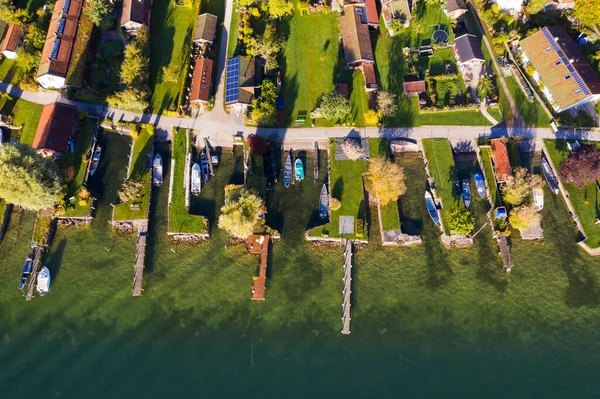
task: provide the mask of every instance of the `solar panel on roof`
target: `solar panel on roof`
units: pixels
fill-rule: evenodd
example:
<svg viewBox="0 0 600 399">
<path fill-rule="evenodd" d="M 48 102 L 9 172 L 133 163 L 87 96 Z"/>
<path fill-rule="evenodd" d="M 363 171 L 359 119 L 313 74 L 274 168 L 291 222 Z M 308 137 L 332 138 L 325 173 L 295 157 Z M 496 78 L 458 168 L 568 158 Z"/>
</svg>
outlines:
<svg viewBox="0 0 600 399">
<path fill-rule="evenodd" d="M 56 59 L 58 55 L 60 47 L 61 40 L 59 39 L 55 39 L 53 43 L 51 52 L 50 57 L 50 59 Z"/>
<path fill-rule="evenodd" d="M 63 17 L 59 22 L 56 33 L 59 34 L 63 34 L 65 29 L 66 21 L 65 17 L 64 19 Z"/>
<path fill-rule="evenodd" d="M 234 58 L 227 61 L 226 84 L 225 102 L 227 103 L 237 101 L 239 98 L 239 58 Z"/>
<path fill-rule="evenodd" d="M 64 13 L 68 13 L 70 7 L 71 1 L 72 0 L 65 0 L 62 11 Z"/>
</svg>

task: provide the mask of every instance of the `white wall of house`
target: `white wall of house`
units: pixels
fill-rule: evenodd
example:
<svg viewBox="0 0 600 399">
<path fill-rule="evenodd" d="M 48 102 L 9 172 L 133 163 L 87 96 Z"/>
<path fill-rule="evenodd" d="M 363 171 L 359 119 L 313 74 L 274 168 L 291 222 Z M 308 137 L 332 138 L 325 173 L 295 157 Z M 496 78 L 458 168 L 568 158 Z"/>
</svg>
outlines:
<svg viewBox="0 0 600 399">
<path fill-rule="evenodd" d="M 512 11 L 510 10 L 520 11 L 522 6 L 523 0 L 494 0 L 492 1 L 498 5 L 500 10 L 505 11 Z"/>
<path fill-rule="evenodd" d="M 38 82 L 43 88 L 48 89 L 62 89 L 66 87 L 65 82 L 65 77 L 58 76 L 48 73 L 37 77 Z"/>
<path fill-rule="evenodd" d="M 1 52 L 6 58 L 11 59 L 15 59 L 18 57 L 16 52 L 14 51 L 5 50 Z"/>
</svg>

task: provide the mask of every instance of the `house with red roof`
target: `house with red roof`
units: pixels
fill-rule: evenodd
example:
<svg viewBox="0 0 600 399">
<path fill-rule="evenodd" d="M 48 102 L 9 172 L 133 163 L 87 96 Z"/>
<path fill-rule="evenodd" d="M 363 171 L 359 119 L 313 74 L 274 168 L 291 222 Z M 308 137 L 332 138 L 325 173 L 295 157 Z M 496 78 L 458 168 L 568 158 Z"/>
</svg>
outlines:
<svg viewBox="0 0 600 399">
<path fill-rule="evenodd" d="M 490 141 L 493 153 L 493 163 L 494 163 L 496 179 L 497 179 L 499 183 L 505 182 L 507 177 L 512 173 L 506 145 L 503 139 L 494 139 Z"/>
<path fill-rule="evenodd" d="M 214 60 L 204 57 L 200 57 L 195 60 L 191 87 L 190 92 L 190 103 L 204 104 L 208 103 L 212 94 L 212 80 Z"/>
<path fill-rule="evenodd" d="M 17 51 L 21 45 L 24 37 L 24 33 L 22 25 L 14 24 L 9 24 L 0 44 L 0 53 L 4 55 L 7 59 L 17 59 Z"/>
<path fill-rule="evenodd" d="M 56 102 L 44 107 L 37 128 L 35 137 L 33 143 L 33 148 L 44 156 L 59 156 L 66 152 L 70 135 L 74 127 L 77 113 L 77 107 L 72 105 Z"/>
<path fill-rule="evenodd" d="M 120 22 L 120 26 L 123 32 L 131 37 L 135 37 L 139 31 L 143 26 L 150 27 L 150 23 L 152 0 L 123 0 L 122 11 Z"/>
</svg>

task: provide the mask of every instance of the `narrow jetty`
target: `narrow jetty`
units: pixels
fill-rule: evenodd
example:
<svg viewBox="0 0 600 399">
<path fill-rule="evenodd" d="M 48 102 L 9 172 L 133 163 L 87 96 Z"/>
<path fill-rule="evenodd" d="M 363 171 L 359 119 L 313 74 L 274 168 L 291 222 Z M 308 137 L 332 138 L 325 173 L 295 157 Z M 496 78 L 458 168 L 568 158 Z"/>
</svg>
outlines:
<svg viewBox="0 0 600 399">
<path fill-rule="evenodd" d="M 28 288 L 25 298 L 28 302 L 32 299 L 35 288 L 43 251 L 45 246 L 40 245 L 36 245 L 34 249 L 34 255 L 31 273 L 30 272 L 30 276 Z"/>
<path fill-rule="evenodd" d="M 209 144 L 208 139 L 204 137 L 204 149 L 208 164 L 209 172 L 211 176 L 214 176 L 214 171 Z"/>
<path fill-rule="evenodd" d="M 148 221 L 143 221 L 138 224 L 138 234 L 136 248 L 136 257 L 134 267 L 134 275 L 132 293 L 133 296 L 141 296 L 142 292 L 143 275 L 145 255 L 146 245 L 146 241 L 148 233 Z"/>
<path fill-rule="evenodd" d="M 314 177 L 315 183 L 318 178 L 319 170 L 319 161 L 318 142 L 316 141 L 314 141 L 314 155 L 313 159 L 314 167 Z"/>
<path fill-rule="evenodd" d="M 346 240 L 345 250 L 344 255 L 344 277 L 343 302 L 342 307 L 343 311 L 342 324 L 342 334 L 350 334 L 350 324 L 351 316 L 350 318 L 351 298 L 351 283 L 352 279 L 351 275 L 352 271 L 352 244 L 351 240 Z"/>
<path fill-rule="evenodd" d="M 497 239 L 500 250 L 500 255 L 502 258 L 506 272 L 510 273 L 512 266 L 512 260 L 508 243 L 506 235 L 502 232 L 498 235 Z"/>
<path fill-rule="evenodd" d="M 252 235 L 248 237 L 248 251 L 251 253 L 255 253 L 260 254 L 260 268 L 258 277 L 254 278 L 252 286 L 252 300 L 265 300 L 267 260 L 268 259 L 269 239 L 269 235 Z"/>
</svg>

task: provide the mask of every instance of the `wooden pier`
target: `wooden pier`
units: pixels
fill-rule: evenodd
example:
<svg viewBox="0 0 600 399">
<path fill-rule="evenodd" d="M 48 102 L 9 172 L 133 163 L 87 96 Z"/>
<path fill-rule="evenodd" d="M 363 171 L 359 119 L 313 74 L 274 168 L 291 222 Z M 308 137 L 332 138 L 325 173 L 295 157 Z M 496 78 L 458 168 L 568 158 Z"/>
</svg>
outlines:
<svg viewBox="0 0 600 399">
<path fill-rule="evenodd" d="M 343 311 L 342 324 L 342 334 L 346 335 L 350 334 L 350 324 L 351 316 L 350 318 L 351 304 L 351 283 L 352 279 L 351 275 L 352 271 L 352 257 L 353 253 L 351 240 L 346 240 L 344 255 L 344 277 L 343 302 L 342 307 Z"/>
<path fill-rule="evenodd" d="M 37 278 L 41 261 L 42 254 L 44 250 L 44 246 L 40 245 L 36 245 L 34 249 L 34 255 L 32 267 L 30 274 L 29 282 L 27 292 L 25 298 L 28 302 L 32 299 L 35 287 L 36 287 Z"/>
<path fill-rule="evenodd" d="M 498 235 L 497 239 L 500 250 L 500 255 L 502 258 L 506 272 L 510 273 L 512 266 L 512 260 L 509 247 L 507 238 L 505 234 L 502 232 Z"/>
<path fill-rule="evenodd" d="M 204 137 L 204 150 L 207 160 L 210 175 L 214 177 L 214 170 L 212 162 L 210 149 L 208 139 Z"/>
<path fill-rule="evenodd" d="M 314 167 L 314 181 L 316 182 L 318 178 L 319 172 L 319 161 L 318 142 L 314 140 L 314 155 L 313 159 Z"/>
<path fill-rule="evenodd" d="M 138 225 L 138 234 L 136 248 L 136 257 L 134 267 L 134 275 L 133 282 L 132 295 L 136 297 L 142 295 L 142 291 L 143 275 L 145 255 L 146 245 L 146 241 L 148 233 L 148 221 L 141 221 Z"/>
<path fill-rule="evenodd" d="M 260 254 L 260 264 L 259 275 L 253 280 L 252 289 L 252 300 L 265 300 L 266 282 L 266 275 L 269 243 L 270 235 L 252 235 L 248 237 L 248 251 L 251 253 L 256 253 Z"/>
</svg>

